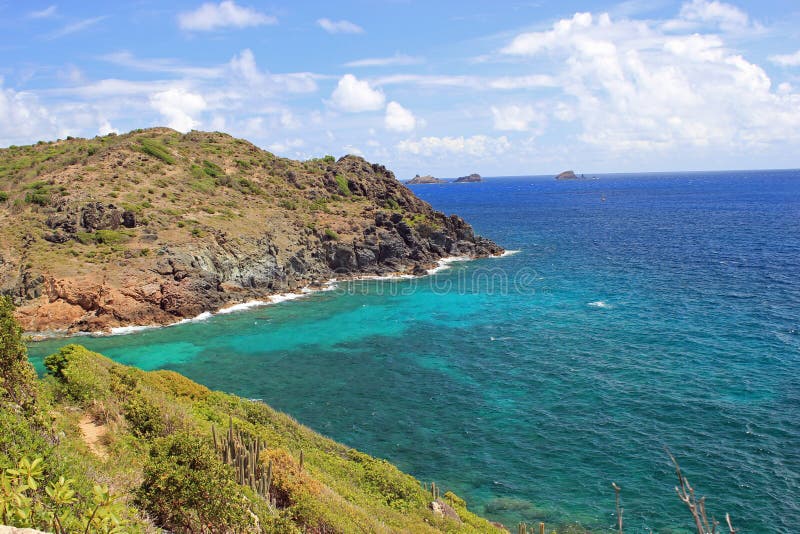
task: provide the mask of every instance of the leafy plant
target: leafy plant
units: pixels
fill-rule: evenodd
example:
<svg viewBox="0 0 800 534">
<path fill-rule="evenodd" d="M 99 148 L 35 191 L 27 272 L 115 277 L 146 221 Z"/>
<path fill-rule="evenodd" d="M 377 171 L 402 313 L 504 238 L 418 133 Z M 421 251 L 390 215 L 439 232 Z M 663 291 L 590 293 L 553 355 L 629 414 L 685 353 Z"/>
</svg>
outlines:
<svg viewBox="0 0 800 534">
<path fill-rule="evenodd" d="M 219 460 L 214 450 L 200 437 L 183 432 L 156 440 L 144 469 L 143 481 L 137 493 L 138 503 L 154 517 L 162 528 L 183 532 L 211 532 L 209 526 L 214 525 L 216 531 L 246 531 L 250 521 L 247 511 L 246 501 L 233 478 L 232 469 Z"/>
<path fill-rule="evenodd" d="M 117 497 L 111 494 L 108 488 L 97 484 L 93 486 L 90 502 L 83 500 L 73 488 L 74 480 L 61 476 L 55 481 L 45 484 L 45 467 L 43 459 L 39 457 L 32 460 L 24 457 L 19 460 L 16 468 L 9 468 L 0 472 L 0 518 L 5 525 L 48 529 L 57 534 L 64 534 L 81 532 L 85 534 L 94 533 L 112 534 L 124 532 L 125 521 L 121 519 L 121 507 L 117 502 Z"/>
</svg>

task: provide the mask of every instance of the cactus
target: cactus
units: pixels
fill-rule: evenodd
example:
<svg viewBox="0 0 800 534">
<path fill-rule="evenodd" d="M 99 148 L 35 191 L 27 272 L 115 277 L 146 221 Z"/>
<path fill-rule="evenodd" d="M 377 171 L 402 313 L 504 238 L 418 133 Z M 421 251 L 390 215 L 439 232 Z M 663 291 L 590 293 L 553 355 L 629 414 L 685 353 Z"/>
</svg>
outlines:
<svg viewBox="0 0 800 534">
<path fill-rule="evenodd" d="M 272 464 L 271 460 L 266 470 L 259 460 L 260 455 L 266 447 L 258 438 L 254 439 L 244 434 L 233 426 L 232 417 L 229 417 L 229 426 L 225 438 L 218 438 L 216 428 L 212 424 L 212 435 L 215 449 L 223 462 L 232 467 L 234 471 L 237 483 L 248 487 L 269 501 L 272 476 Z"/>
</svg>

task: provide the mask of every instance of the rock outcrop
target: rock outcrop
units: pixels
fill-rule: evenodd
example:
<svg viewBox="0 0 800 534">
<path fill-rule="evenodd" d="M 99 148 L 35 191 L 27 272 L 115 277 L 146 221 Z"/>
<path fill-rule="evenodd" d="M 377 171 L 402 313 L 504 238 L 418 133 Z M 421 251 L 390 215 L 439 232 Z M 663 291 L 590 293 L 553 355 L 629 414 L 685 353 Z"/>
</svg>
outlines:
<svg viewBox="0 0 800 534">
<path fill-rule="evenodd" d="M 436 184 L 447 183 L 447 181 L 442 179 L 436 178 L 430 175 L 421 176 L 418 174 L 413 178 L 405 183 L 409 185 L 426 184 Z"/>
<path fill-rule="evenodd" d="M 455 180 L 454 179 L 454 183 L 471 183 L 482 182 L 482 177 L 476 173 L 472 173 L 472 174 L 465 176 L 460 177 Z"/>
<path fill-rule="evenodd" d="M 194 132 L 184 135 L 163 128 L 89 140 L 73 140 L 39 146 L 0 150 L 0 163 L 21 154 L 35 160 L 44 151 L 64 153 L 64 161 L 52 157 L 34 183 L 20 179 L 15 188 L 0 174 L 0 190 L 6 190 L 10 200 L 0 204 L 0 292 L 12 295 L 19 306 L 18 317 L 27 331 L 103 331 L 117 326 L 167 324 L 230 304 L 324 283 L 331 278 L 398 273 L 423 273 L 445 256 L 485 257 L 502 253 L 502 247 L 475 234 L 470 225 L 456 215 L 446 216 L 418 198 L 384 167 L 354 156 L 297 162 L 278 158 L 230 135 Z M 143 137 L 161 145 L 169 156 L 160 158 L 141 150 Z M 44 193 L 43 201 L 35 203 L 25 201 L 32 190 Z"/>
<path fill-rule="evenodd" d="M 569 170 L 562 172 L 555 177 L 556 180 L 571 180 L 578 179 L 578 177 L 572 170 Z"/>
</svg>

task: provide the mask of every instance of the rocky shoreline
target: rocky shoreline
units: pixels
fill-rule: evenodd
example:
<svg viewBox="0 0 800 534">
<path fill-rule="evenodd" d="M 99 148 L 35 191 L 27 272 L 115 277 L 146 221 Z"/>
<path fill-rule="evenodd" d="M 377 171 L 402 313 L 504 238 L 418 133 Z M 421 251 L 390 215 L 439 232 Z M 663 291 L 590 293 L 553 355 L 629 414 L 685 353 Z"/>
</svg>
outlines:
<svg viewBox="0 0 800 534">
<path fill-rule="evenodd" d="M 97 149 L 77 165 L 72 158 L 12 192 L 5 208 L 0 204 L 0 292 L 14 297 L 18 319 L 27 332 L 70 334 L 89 332 L 111 332 L 113 328 L 172 324 L 235 304 L 320 286 L 332 279 L 396 275 L 423 275 L 441 259 L 456 256 L 476 258 L 500 255 L 504 250 L 492 241 L 476 235 L 470 225 L 456 215 L 446 216 L 415 196 L 384 167 L 354 156 L 298 162 L 281 159 L 228 135 L 194 132 L 184 135 L 164 129 L 138 131 L 110 140 L 105 151 Z M 143 138 L 169 155 L 168 164 L 141 150 Z M 47 196 L 30 203 L 31 191 L 47 191 Z M 48 146 L 22 147 L 35 154 Z M 221 144 L 232 155 L 219 157 Z M 145 200 L 136 205 L 130 200 L 140 197 Z M 14 155 L 0 150 L 0 158 Z M 59 142 L 77 144 L 87 140 Z"/>
</svg>

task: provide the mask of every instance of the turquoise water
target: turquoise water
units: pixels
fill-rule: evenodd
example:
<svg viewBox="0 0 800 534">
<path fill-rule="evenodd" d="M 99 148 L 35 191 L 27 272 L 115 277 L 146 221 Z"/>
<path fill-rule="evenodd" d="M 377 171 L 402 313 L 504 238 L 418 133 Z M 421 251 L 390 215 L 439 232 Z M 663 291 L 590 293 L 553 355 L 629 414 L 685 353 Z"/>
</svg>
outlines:
<svg viewBox="0 0 800 534">
<path fill-rule="evenodd" d="M 441 210 L 462 214 L 479 232 L 520 253 L 508 257 L 456 264 L 432 277 L 411 280 L 356 282 L 302 299 L 189 324 L 122 336 L 76 339 L 116 360 L 146 369 L 171 368 L 213 388 L 266 401 L 330 437 L 389 460 L 418 477 L 464 496 L 474 510 L 510 525 L 522 520 L 558 523 L 576 521 L 602 532 L 614 523 L 613 481 L 621 486 L 627 532 L 687 532 L 692 524 L 674 493 L 675 476 L 663 447 L 675 453 L 697 491 L 708 496 L 707 509 L 719 518 L 729 511 L 741 532 L 797 532 L 800 511 L 800 171 L 754 172 L 602 176 L 597 181 L 561 182 L 539 178 L 498 178 L 476 185 L 417 186 L 415 192 Z M 34 362 L 68 341 L 54 340 L 30 346 Z"/>
</svg>

